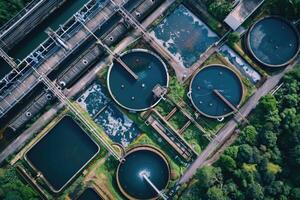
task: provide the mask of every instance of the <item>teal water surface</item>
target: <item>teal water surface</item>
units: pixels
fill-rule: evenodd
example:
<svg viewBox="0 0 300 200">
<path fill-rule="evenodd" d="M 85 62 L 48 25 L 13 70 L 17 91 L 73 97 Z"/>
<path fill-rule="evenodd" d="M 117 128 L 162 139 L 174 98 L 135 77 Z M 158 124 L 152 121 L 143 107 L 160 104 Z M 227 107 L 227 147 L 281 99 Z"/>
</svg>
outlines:
<svg viewBox="0 0 300 200">
<path fill-rule="evenodd" d="M 203 22 L 198 18 L 189 10 L 183 5 L 179 5 L 178 8 L 165 19 L 151 32 L 159 41 L 164 46 L 168 49 L 168 51 L 180 60 L 186 68 L 190 67 L 199 59 L 200 55 L 206 51 L 211 45 L 219 40 L 219 37 Z"/>
<path fill-rule="evenodd" d="M 108 76 L 108 80 L 111 93 L 115 100 L 122 106 L 131 110 L 144 110 L 154 105 L 158 100 L 158 98 L 154 96 L 153 89 L 156 85 L 167 86 L 168 82 L 168 75 L 165 67 L 161 60 L 155 56 L 149 53 L 142 51 L 134 51 L 126 54 L 122 56 L 122 60 L 138 75 L 138 80 L 134 79 L 119 63 L 114 62 L 112 67 Z"/>
<path fill-rule="evenodd" d="M 77 200 L 102 200 L 102 198 L 96 193 L 94 189 L 90 188 L 87 188 L 79 197 Z"/>
<path fill-rule="evenodd" d="M 1 57 L 0 60 L 0 79 L 4 78 L 5 75 L 9 73 L 12 69 Z"/>
<path fill-rule="evenodd" d="M 99 148 L 97 144 L 87 135 L 71 117 L 66 116 L 37 143 L 27 152 L 26 157 L 33 165 L 38 171 L 42 173 L 45 178 L 55 190 L 60 190 L 77 172 L 79 170 L 98 152 Z"/>
<path fill-rule="evenodd" d="M 240 103 L 243 93 L 241 82 L 237 75 L 227 68 L 218 65 L 214 65 L 205 68 L 199 71 L 195 76 L 191 84 L 191 98 L 197 109 L 203 113 L 210 116 L 217 117 L 225 115 L 233 111 L 223 100 L 222 100 L 215 94 L 214 90 L 216 90 L 222 94 L 232 105 L 236 106 Z"/>
<path fill-rule="evenodd" d="M 149 199 L 153 198 L 157 196 L 157 194 L 153 188 L 149 184 L 141 175 L 141 172 L 145 172 L 150 180 L 159 190 L 163 190 L 167 186 L 169 178 L 169 170 L 168 166 L 162 157 L 158 154 L 148 150 L 139 150 L 128 154 L 125 158 L 125 162 L 122 163 L 119 168 L 119 172 L 117 175 L 119 179 L 120 184 L 124 191 L 132 197 L 139 199 Z"/>
<path fill-rule="evenodd" d="M 293 58 L 298 51 L 299 47 L 299 39 L 296 30 L 286 21 L 280 18 L 274 17 L 268 17 L 256 23 L 250 32 L 248 36 L 250 48 L 251 48 L 255 57 L 260 61 L 268 65 L 282 65 L 289 61 L 289 60 Z"/>
</svg>

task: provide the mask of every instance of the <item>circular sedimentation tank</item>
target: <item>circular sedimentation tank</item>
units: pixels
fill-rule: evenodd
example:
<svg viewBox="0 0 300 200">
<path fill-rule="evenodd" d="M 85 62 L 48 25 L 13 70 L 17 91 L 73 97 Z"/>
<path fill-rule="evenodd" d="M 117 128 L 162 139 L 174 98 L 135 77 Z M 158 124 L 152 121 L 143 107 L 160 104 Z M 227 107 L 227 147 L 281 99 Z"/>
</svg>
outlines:
<svg viewBox="0 0 300 200">
<path fill-rule="evenodd" d="M 153 90 L 156 86 L 160 86 L 164 88 L 168 87 L 169 77 L 166 65 L 160 57 L 153 53 L 147 50 L 139 49 L 135 49 L 126 52 L 121 55 L 120 58 L 138 77 L 136 80 L 119 62 L 115 61 L 113 63 L 110 67 L 108 73 L 107 80 L 109 91 L 113 99 L 122 107 L 129 110 L 134 111 L 143 111 L 153 107 L 160 101 L 161 97 L 155 96 Z"/>
<path fill-rule="evenodd" d="M 170 170 L 169 165 L 165 157 L 162 152 L 155 148 L 148 146 L 142 146 L 131 149 L 124 158 L 124 161 L 120 163 L 117 169 L 116 177 L 119 188 L 122 193 L 126 198 L 131 199 L 154 199 L 158 198 L 158 194 L 156 192 L 147 181 L 144 176 L 148 177 L 148 178 L 160 191 L 166 188 L 168 184 L 170 177 Z"/>
<path fill-rule="evenodd" d="M 299 33 L 292 23 L 282 18 L 273 16 L 269 16 L 262 19 L 255 23 L 249 30 L 247 38 L 247 47 L 254 58 L 259 62 L 265 66 L 270 67 L 282 67 L 288 65 L 292 61 L 293 61 L 299 52 L 300 48 L 299 47 L 300 43 L 299 38 Z"/>
<path fill-rule="evenodd" d="M 188 95 L 192 103 L 198 112 L 207 117 L 212 118 L 222 118 L 232 114 L 234 110 L 230 107 L 226 101 L 228 102 L 236 108 L 239 107 L 242 100 L 244 91 L 242 82 L 238 75 L 234 71 L 223 65 L 210 65 L 205 67 L 204 67 L 197 72 L 193 78 L 190 85 L 190 89 Z"/>
</svg>

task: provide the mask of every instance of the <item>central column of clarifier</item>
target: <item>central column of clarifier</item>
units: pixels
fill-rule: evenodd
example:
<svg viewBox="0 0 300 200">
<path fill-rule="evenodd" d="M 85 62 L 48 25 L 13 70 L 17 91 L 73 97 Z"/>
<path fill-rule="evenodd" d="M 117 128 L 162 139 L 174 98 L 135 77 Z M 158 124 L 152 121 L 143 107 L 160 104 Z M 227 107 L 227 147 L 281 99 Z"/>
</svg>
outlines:
<svg viewBox="0 0 300 200">
<path fill-rule="evenodd" d="M 148 184 L 153 188 L 162 199 L 166 200 L 168 199 L 154 184 L 150 179 L 150 172 L 146 170 L 142 170 L 139 174 L 139 176 L 143 179 L 145 179 Z"/>
</svg>

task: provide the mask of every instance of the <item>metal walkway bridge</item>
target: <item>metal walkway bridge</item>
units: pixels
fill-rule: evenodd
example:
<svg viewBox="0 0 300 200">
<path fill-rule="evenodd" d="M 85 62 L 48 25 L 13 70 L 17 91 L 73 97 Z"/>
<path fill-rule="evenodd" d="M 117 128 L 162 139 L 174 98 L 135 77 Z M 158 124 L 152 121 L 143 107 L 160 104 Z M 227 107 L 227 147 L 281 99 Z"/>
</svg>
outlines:
<svg viewBox="0 0 300 200">
<path fill-rule="evenodd" d="M 7 55 L 5 51 L 1 48 L 0 49 L 0 57 L 2 57 L 6 63 L 10 65 L 12 69 L 18 71 L 17 69 L 17 65 L 13 60 L 12 58 Z"/>
<path fill-rule="evenodd" d="M 142 35 L 152 48 L 159 52 L 169 63 L 174 70 L 175 70 L 176 74 L 180 79 L 180 80 L 184 78 L 180 76 L 184 76 L 186 68 L 183 67 L 176 58 L 165 49 L 162 45 L 157 42 L 156 38 L 151 35 L 144 27 L 129 11 L 125 9 L 123 5 L 119 5 L 114 1 L 116 0 L 110 0 L 110 1 L 115 7 L 115 8 L 120 14 L 124 19 L 126 21 L 134 28 L 141 32 Z"/>
<path fill-rule="evenodd" d="M 81 23 L 82 26 L 96 39 L 97 43 L 98 44 L 106 50 L 106 52 L 107 52 L 123 67 L 136 81 L 138 78 L 138 76 L 132 71 L 130 67 L 128 67 L 126 63 L 123 62 L 119 55 L 112 51 L 107 45 L 102 42 L 100 38 L 99 38 L 84 24 L 84 20 L 80 15 L 78 12 L 77 15 L 75 15 L 76 20 L 80 23 Z"/>
<path fill-rule="evenodd" d="M 165 194 L 156 187 L 154 183 L 150 180 L 150 178 L 147 174 L 146 172 L 142 171 L 140 175 L 146 180 L 146 181 L 155 191 L 163 200 L 168 200 L 168 197 L 165 195 L 167 194 Z"/>
</svg>

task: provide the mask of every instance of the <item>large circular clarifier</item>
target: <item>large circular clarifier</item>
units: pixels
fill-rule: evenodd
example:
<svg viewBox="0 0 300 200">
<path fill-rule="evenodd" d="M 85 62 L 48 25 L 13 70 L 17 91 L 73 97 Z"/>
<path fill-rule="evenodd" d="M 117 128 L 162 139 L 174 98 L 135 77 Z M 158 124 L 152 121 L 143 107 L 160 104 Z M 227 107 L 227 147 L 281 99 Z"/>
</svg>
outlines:
<svg viewBox="0 0 300 200">
<path fill-rule="evenodd" d="M 151 199 L 159 197 L 157 193 L 146 179 L 145 176 L 150 180 L 155 187 L 160 191 L 166 188 L 170 177 L 170 172 L 169 165 L 165 157 L 157 150 L 151 147 L 147 146 L 133 148 L 125 157 L 125 161 L 121 163 L 118 167 L 116 176 L 118 185 L 122 193 L 129 199 Z"/>
<path fill-rule="evenodd" d="M 123 62 L 136 74 L 138 78 L 136 80 L 118 61 L 114 61 L 109 70 L 107 79 L 109 91 L 114 100 L 121 106 L 129 110 L 136 111 L 142 111 L 150 108 L 154 106 L 158 103 L 162 96 L 157 96 L 154 92 L 154 88 L 166 88 L 168 85 L 169 76 L 168 75 L 167 69 L 163 61 L 155 54 L 145 50 L 139 49 L 135 49 L 125 53 L 120 57 Z"/>
<path fill-rule="evenodd" d="M 230 106 L 238 107 L 242 99 L 243 95 L 243 86 L 241 81 L 237 74 L 233 71 L 227 67 L 222 65 L 210 65 L 201 69 L 193 78 L 190 85 L 190 90 L 188 95 L 195 108 L 203 115 L 207 117 L 214 118 L 220 118 L 225 117 L 233 113 L 234 109 Z"/>
<path fill-rule="evenodd" d="M 275 17 L 270 16 L 262 19 L 254 24 L 250 29 L 247 38 L 247 46 L 254 58 L 259 62 L 264 65 L 268 67 L 282 67 L 288 64 L 295 58 L 299 51 L 299 34 L 295 27 L 289 22 L 283 18 Z"/>
</svg>

